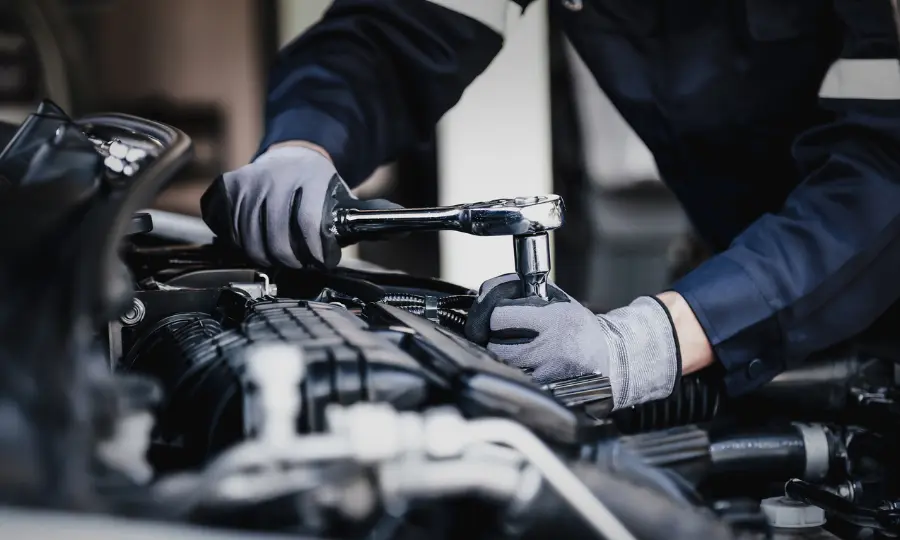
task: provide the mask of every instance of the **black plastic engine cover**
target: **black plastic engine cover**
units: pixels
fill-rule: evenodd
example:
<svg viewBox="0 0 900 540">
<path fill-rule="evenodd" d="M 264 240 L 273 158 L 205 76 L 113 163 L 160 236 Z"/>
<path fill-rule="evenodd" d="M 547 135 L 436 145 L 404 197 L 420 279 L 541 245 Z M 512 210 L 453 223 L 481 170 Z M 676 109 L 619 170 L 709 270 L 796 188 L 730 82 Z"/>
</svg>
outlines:
<svg viewBox="0 0 900 540">
<path fill-rule="evenodd" d="M 418 352 L 417 359 L 428 369 L 438 374 L 454 389 L 456 404 L 470 416 L 498 416 L 511 418 L 534 430 L 540 435 L 556 442 L 570 444 L 578 442 L 592 426 L 586 423 L 586 419 L 567 408 L 539 386 L 527 375 L 518 369 L 502 363 L 484 349 L 423 318 L 393 306 L 382 304 L 369 304 L 366 311 L 370 319 L 403 326 L 410 331 L 411 341 L 407 348 Z"/>
<path fill-rule="evenodd" d="M 424 404 L 428 396 L 429 376 L 415 360 L 388 339 L 368 329 L 366 323 L 342 307 L 321 303 L 281 299 L 266 298 L 250 302 L 244 323 L 224 332 L 214 319 L 193 314 L 188 317 L 175 317 L 161 322 L 129 355 L 130 370 L 158 377 L 168 393 L 158 416 L 157 441 L 150 459 L 162 469 L 196 466 L 213 455 L 256 432 L 257 428 L 244 413 L 245 401 L 243 394 L 246 352 L 254 343 L 283 342 L 300 345 L 304 353 L 307 373 L 300 390 L 303 400 L 303 409 L 298 419 L 298 432 L 314 432 L 324 428 L 324 412 L 328 404 L 347 405 L 363 401 L 387 402 L 399 410 L 416 410 Z"/>
</svg>

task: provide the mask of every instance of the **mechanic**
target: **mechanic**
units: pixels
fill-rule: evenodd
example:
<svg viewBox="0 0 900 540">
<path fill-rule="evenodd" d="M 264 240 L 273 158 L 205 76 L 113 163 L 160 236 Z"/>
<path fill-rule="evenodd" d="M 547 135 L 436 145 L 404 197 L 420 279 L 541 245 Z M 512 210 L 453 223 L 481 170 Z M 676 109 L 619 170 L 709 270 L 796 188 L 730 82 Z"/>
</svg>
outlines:
<svg viewBox="0 0 900 540">
<path fill-rule="evenodd" d="M 670 395 L 681 375 L 716 365 L 731 395 L 754 389 L 791 365 L 865 330 L 900 297 L 900 70 L 891 0 L 549 0 L 551 13 L 619 111 L 654 154 L 661 175 L 683 205 L 697 231 L 717 254 L 667 290 L 597 316 L 554 286 L 549 301 L 521 297 L 514 275 L 486 281 L 470 314 L 466 334 L 512 365 L 528 369 L 540 383 L 590 373 L 609 374 L 617 409 Z M 437 122 L 502 48 L 509 0 L 335 0 L 321 21 L 281 51 L 271 76 L 266 115 L 267 130 L 254 162 L 217 179 L 203 199 L 204 218 L 219 235 L 230 239 L 260 263 L 337 265 L 341 250 L 328 229 L 330 210 L 337 204 L 385 208 L 387 201 L 357 201 L 348 192 L 382 164 L 432 135 Z M 524 10 L 531 0 L 514 0 Z"/>
</svg>

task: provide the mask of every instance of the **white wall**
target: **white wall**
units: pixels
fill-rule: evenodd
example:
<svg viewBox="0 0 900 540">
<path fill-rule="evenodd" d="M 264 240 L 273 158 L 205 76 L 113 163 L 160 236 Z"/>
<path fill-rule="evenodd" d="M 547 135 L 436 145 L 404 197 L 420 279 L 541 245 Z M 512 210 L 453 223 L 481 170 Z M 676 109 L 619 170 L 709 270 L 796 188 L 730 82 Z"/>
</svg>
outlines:
<svg viewBox="0 0 900 540">
<path fill-rule="evenodd" d="M 443 205 L 489 200 L 494 198 L 552 194 L 551 138 L 546 0 L 541 0 L 531 5 L 523 18 L 518 16 L 518 8 L 511 8 L 506 45 L 489 69 L 468 89 L 460 103 L 448 113 L 439 125 L 438 138 L 439 173 L 439 203 Z M 507 237 L 485 238 L 455 233 L 441 233 L 441 278 L 475 289 L 482 281 L 499 274 L 514 271 L 512 239 Z"/>
<path fill-rule="evenodd" d="M 281 46 L 285 45 L 296 37 L 320 18 L 330 4 L 332 0 L 280 0 L 278 4 L 278 17 L 279 39 Z"/>
<path fill-rule="evenodd" d="M 575 99 L 579 112 L 579 126 L 584 147 L 586 166 L 590 179 L 602 188 L 624 187 L 635 182 L 652 181 L 661 181 L 655 159 L 648 148 L 624 119 L 600 87 L 586 65 L 568 41 L 566 41 L 566 53 L 571 65 Z"/>
</svg>

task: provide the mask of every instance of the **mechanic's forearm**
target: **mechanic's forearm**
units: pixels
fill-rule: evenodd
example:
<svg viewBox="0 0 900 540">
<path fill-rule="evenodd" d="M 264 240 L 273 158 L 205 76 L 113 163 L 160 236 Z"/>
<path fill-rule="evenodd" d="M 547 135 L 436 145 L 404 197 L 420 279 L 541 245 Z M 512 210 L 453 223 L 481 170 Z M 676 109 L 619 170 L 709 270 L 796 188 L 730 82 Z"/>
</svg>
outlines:
<svg viewBox="0 0 900 540">
<path fill-rule="evenodd" d="M 678 292 L 668 291 L 656 296 L 669 310 L 673 322 L 682 362 L 682 374 L 686 375 L 700 370 L 711 365 L 715 358 L 712 348 L 703 329 L 693 311 L 685 299 Z"/>
<path fill-rule="evenodd" d="M 275 144 L 293 140 L 311 141 L 327 150 L 336 168 L 349 186 L 354 187 L 367 178 L 378 166 L 390 161 L 416 144 L 432 137 L 434 127 L 446 111 L 456 104 L 469 84 L 486 69 L 503 45 L 502 24 L 506 19 L 507 2 L 497 2 L 486 8 L 471 8 L 483 2 L 461 2 L 463 12 L 445 6 L 448 2 L 424 1 L 385 2 L 380 0 L 335 0 L 318 22 L 280 51 L 271 71 L 266 100 L 266 130 L 260 145 L 260 153 Z"/>
</svg>

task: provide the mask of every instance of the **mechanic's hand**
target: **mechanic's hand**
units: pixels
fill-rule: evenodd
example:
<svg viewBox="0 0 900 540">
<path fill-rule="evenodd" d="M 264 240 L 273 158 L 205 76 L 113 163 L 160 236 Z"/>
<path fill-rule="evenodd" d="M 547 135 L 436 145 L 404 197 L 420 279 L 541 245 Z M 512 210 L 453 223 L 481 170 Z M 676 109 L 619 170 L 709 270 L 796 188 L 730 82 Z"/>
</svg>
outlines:
<svg viewBox="0 0 900 540">
<path fill-rule="evenodd" d="M 641 297 L 628 306 L 613 311 L 605 315 L 595 315 L 555 285 L 548 285 L 549 301 L 538 297 L 522 298 L 519 277 L 513 273 L 486 281 L 481 287 L 478 298 L 469 312 L 465 330 L 468 339 L 486 347 L 509 365 L 531 371 L 535 381 L 542 384 L 589 374 L 601 374 L 609 377 L 612 388 L 615 410 L 647 401 L 669 397 L 681 373 L 680 357 L 672 322 L 665 306 L 654 297 Z"/>
<path fill-rule="evenodd" d="M 295 268 L 311 265 L 332 268 L 339 264 L 342 246 L 351 243 L 345 239 L 339 244 L 331 230 L 333 210 L 338 206 L 365 209 L 399 208 L 397 204 L 381 199 L 362 201 L 353 196 L 329 159 L 315 150 L 302 146 L 283 146 L 270 149 L 248 165 L 218 177 L 203 196 L 201 202 L 203 217 L 214 233 L 244 250 L 251 259 L 264 266 L 279 264 Z"/>
</svg>

